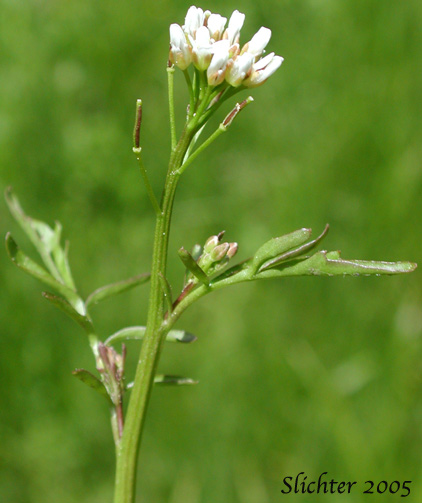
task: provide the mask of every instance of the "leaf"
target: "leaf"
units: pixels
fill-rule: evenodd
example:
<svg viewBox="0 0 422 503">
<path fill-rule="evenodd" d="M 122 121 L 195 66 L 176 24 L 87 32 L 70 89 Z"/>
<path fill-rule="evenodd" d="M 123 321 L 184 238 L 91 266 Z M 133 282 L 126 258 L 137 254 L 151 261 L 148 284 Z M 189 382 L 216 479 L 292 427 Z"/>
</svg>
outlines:
<svg viewBox="0 0 422 503">
<path fill-rule="evenodd" d="M 177 385 L 175 386 L 184 385 L 191 385 L 198 384 L 198 381 L 188 378 L 179 376 L 167 375 L 156 375 L 154 379 L 154 384 L 159 385 Z"/>
<path fill-rule="evenodd" d="M 311 229 L 302 228 L 291 233 L 279 237 L 273 238 L 260 247 L 255 254 L 252 260 L 252 272 L 255 273 L 262 264 L 268 260 L 277 257 L 286 252 L 303 244 L 310 238 L 312 231 Z"/>
<path fill-rule="evenodd" d="M 72 276 L 70 266 L 68 260 L 69 242 L 66 240 L 64 250 L 59 244 L 54 248 L 53 253 L 54 261 L 65 284 L 71 288 L 76 291 L 76 287 Z M 61 234 L 61 227 L 59 223 L 60 222 L 56 222 L 56 229 L 60 229 Z"/>
<path fill-rule="evenodd" d="M 6 238 L 6 248 L 9 256 L 14 264 L 22 270 L 39 280 L 53 288 L 62 295 L 68 299 L 75 308 L 84 310 L 82 301 L 75 292 L 65 285 L 59 282 L 54 278 L 45 269 L 22 252 L 12 237 L 10 233 L 7 233 Z"/>
<path fill-rule="evenodd" d="M 89 334 L 95 333 L 95 331 L 91 321 L 85 314 L 81 314 L 72 307 L 72 305 L 63 298 L 52 294 L 47 292 L 43 292 L 42 294 L 44 298 L 45 298 L 75 321 Z"/>
<path fill-rule="evenodd" d="M 272 268 L 287 260 L 290 260 L 296 257 L 300 256 L 309 251 L 313 249 L 324 239 L 327 234 L 329 229 L 329 225 L 327 224 L 324 230 L 317 238 L 294 249 L 286 252 L 281 255 L 274 258 L 266 262 L 259 268 L 259 272 Z"/>
<path fill-rule="evenodd" d="M 189 252 L 185 248 L 181 247 L 178 252 L 180 258 L 187 269 L 202 283 L 209 286 L 209 279 L 206 274 L 193 258 Z"/>
<path fill-rule="evenodd" d="M 341 259 L 338 252 L 333 252 L 321 251 L 310 257 L 289 262 L 286 262 L 276 267 L 261 272 L 256 275 L 257 278 L 267 278 L 288 276 L 311 275 L 324 275 L 328 276 L 343 275 L 362 276 L 377 275 L 391 275 L 412 272 L 418 266 L 410 262 L 387 262 L 379 261 L 347 260 Z"/>
<path fill-rule="evenodd" d="M 150 279 L 150 273 L 143 273 L 145 274 L 138 275 L 125 280 L 110 284 L 99 288 L 90 294 L 87 299 L 85 303 L 86 307 L 97 304 L 101 301 L 124 292 L 133 288 L 146 282 Z"/>
<path fill-rule="evenodd" d="M 105 397 L 112 406 L 113 404 L 110 397 L 104 385 L 98 378 L 88 371 L 84 369 L 75 369 L 72 373 L 73 375 L 85 384 L 96 391 L 101 395 Z"/>
<path fill-rule="evenodd" d="M 51 256 L 53 249 L 59 245 L 61 227 L 56 227 L 54 231 L 45 223 L 34 219 L 25 214 L 20 204 L 18 199 L 9 186 L 5 193 L 6 202 L 13 216 L 20 225 L 35 247 L 40 255 L 45 265 L 54 278 L 60 282 L 62 278 Z"/>
<path fill-rule="evenodd" d="M 146 327 L 142 326 L 135 326 L 122 329 L 110 336 L 105 342 L 106 345 L 110 345 L 121 341 L 130 340 L 142 340 L 144 337 L 146 331 Z M 170 330 L 166 337 L 166 342 L 173 342 L 190 343 L 196 341 L 197 337 L 191 333 L 183 330 Z"/>
</svg>

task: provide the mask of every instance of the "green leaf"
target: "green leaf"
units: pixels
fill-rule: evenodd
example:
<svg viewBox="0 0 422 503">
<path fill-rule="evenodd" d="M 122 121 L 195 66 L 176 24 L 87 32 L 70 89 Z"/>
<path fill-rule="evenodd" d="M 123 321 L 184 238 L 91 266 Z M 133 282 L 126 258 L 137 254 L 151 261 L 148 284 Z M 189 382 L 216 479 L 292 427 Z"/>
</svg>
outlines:
<svg viewBox="0 0 422 503">
<path fill-rule="evenodd" d="M 256 278 L 267 278 L 289 276 L 312 275 L 340 276 L 350 275 L 354 276 L 385 275 L 391 275 L 412 272 L 418 266 L 410 262 L 387 262 L 379 261 L 347 260 L 341 259 L 338 252 L 333 252 L 321 251 L 310 257 L 283 263 L 278 266 L 261 272 L 256 275 Z"/>
<path fill-rule="evenodd" d="M 75 369 L 72 373 L 73 375 L 85 384 L 96 391 L 107 399 L 110 405 L 114 405 L 104 385 L 98 378 L 88 371 L 84 369 Z"/>
<path fill-rule="evenodd" d="M 86 307 L 97 304 L 101 301 L 124 292 L 133 288 L 146 282 L 150 279 L 150 273 L 143 273 L 145 274 L 138 275 L 125 280 L 104 286 L 99 288 L 89 295 L 85 303 Z"/>
<path fill-rule="evenodd" d="M 88 335 L 95 333 L 95 331 L 91 321 L 85 314 L 81 314 L 72 307 L 72 305 L 63 298 L 52 294 L 47 292 L 43 292 L 42 295 L 50 302 L 65 313 L 71 318 L 75 321 L 86 331 Z"/>
<path fill-rule="evenodd" d="M 84 312 L 83 302 L 82 301 L 75 292 L 65 285 L 59 282 L 54 278 L 42 267 L 22 252 L 12 237 L 10 233 L 7 233 L 6 238 L 6 248 L 9 256 L 14 264 L 22 270 L 51 287 L 68 299 L 71 304 L 81 312 Z"/>
<path fill-rule="evenodd" d="M 268 241 L 257 250 L 252 260 L 252 272 L 255 273 L 264 262 L 279 256 L 284 253 L 303 244 L 310 238 L 312 231 L 311 229 L 302 228 L 289 234 L 274 238 Z"/>
<path fill-rule="evenodd" d="M 72 276 L 70 266 L 68 260 L 69 242 L 66 240 L 64 250 L 60 245 L 60 237 L 58 244 L 53 250 L 53 255 L 54 261 L 65 284 L 71 288 L 76 291 L 76 287 Z M 58 232 L 59 236 L 61 235 L 61 226 L 59 222 L 56 222 L 56 226 L 55 231 Z"/>
<path fill-rule="evenodd" d="M 271 260 L 267 261 L 259 268 L 259 272 L 269 269 L 278 265 L 285 261 L 298 257 L 313 249 L 324 239 L 327 234 L 329 229 L 329 225 L 327 224 L 323 232 L 315 239 L 296 248 L 286 252 L 276 257 Z"/>
<path fill-rule="evenodd" d="M 154 384 L 159 385 L 171 385 L 175 386 L 186 385 L 191 385 L 198 384 L 198 381 L 188 378 L 179 376 L 167 375 L 156 375 L 154 379 Z"/>
<path fill-rule="evenodd" d="M 121 341 L 130 340 L 141 340 L 145 337 L 146 327 L 142 326 L 134 326 L 122 329 L 110 336 L 105 342 L 106 345 L 114 344 Z M 197 340 L 196 336 L 186 331 L 182 330 L 170 330 L 166 337 L 166 342 L 174 342 L 189 343 L 193 342 Z"/>
<path fill-rule="evenodd" d="M 209 286 L 209 279 L 206 274 L 193 258 L 189 252 L 185 248 L 181 247 L 178 252 L 180 258 L 187 269 L 202 283 Z"/>
<path fill-rule="evenodd" d="M 60 282 L 62 278 L 51 256 L 53 249 L 59 245 L 60 233 L 61 228 L 57 226 L 55 232 L 45 223 L 34 219 L 25 214 L 20 204 L 18 199 L 9 186 L 5 193 L 6 202 L 12 214 L 29 238 L 39 253 L 45 265 L 54 278 Z"/>
</svg>

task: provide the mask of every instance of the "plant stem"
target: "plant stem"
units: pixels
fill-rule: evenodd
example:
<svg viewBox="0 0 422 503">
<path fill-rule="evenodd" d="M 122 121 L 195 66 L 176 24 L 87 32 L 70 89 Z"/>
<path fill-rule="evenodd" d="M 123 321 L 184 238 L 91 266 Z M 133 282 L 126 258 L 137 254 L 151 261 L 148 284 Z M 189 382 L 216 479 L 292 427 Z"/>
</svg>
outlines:
<svg viewBox="0 0 422 503">
<path fill-rule="evenodd" d="M 154 191 L 151 185 L 145 168 L 143 162 L 141 154 L 141 147 L 132 149 L 136 156 L 140 169 L 143 180 L 150 200 L 156 214 L 158 215 L 162 212 L 156 198 Z"/>
<path fill-rule="evenodd" d="M 160 330 L 163 320 L 163 294 L 160 282 L 160 275 L 165 276 L 166 268 L 169 233 L 174 198 L 177 185 L 180 175 L 176 172 L 182 163 L 186 151 L 194 135 L 197 120 L 195 120 L 186 126 L 178 143 L 172 153 L 170 159 L 168 172 L 162 199 L 162 211 L 157 214 L 152 263 L 150 297 L 146 332 L 143 342 L 127 412 L 125 425 L 116 461 L 116 477 L 114 503 L 134 503 L 135 499 L 137 458 L 146 411 L 162 345 L 166 335 Z"/>
<path fill-rule="evenodd" d="M 168 80 L 168 88 L 169 110 L 170 123 L 171 141 L 171 147 L 172 151 L 175 149 L 177 141 L 176 138 L 175 114 L 174 105 L 174 71 L 175 71 L 173 66 L 167 68 Z"/>
<path fill-rule="evenodd" d="M 178 170 L 178 173 L 182 174 L 185 170 L 196 158 L 199 155 L 214 141 L 223 133 L 227 130 L 221 123 L 219 127 L 204 143 L 203 143 L 194 151 L 182 165 Z"/>
<path fill-rule="evenodd" d="M 161 204 L 161 211 L 157 212 L 153 251 L 149 305 L 146 330 L 136 371 L 134 384 L 128 406 L 125 424 L 119 447 L 116 452 L 116 470 L 114 503 L 134 503 L 136 492 L 136 474 L 138 453 L 150 395 L 162 346 L 167 332 L 162 328 L 164 317 L 164 297 L 161 284 L 162 277 L 166 278 L 166 267 L 170 226 L 175 193 L 180 176 L 178 170 L 182 164 L 190 145 L 198 130 L 198 125 L 208 105 L 212 87 L 208 86 L 202 89 L 201 100 L 194 117 L 188 121 L 176 146 L 172 149 Z"/>
</svg>

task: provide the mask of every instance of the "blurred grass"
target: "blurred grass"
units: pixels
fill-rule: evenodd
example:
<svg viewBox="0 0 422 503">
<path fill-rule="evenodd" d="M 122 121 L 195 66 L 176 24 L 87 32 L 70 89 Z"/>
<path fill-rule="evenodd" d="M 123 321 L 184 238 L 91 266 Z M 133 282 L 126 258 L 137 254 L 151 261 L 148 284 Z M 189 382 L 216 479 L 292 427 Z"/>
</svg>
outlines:
<svg viewBox="0 0 422 503">
<path fill-rule="evenodd" d="M 421 367 L 422 298 L 420 270 L 409 276 L 389 278 L 308 278 L 269 282 L 221 292 L 192 308 L 180 325 L 200 336 L 196 345 L 166 348 L 160 366 L 164 372 L 189 375 L 201 381 L 195 388 L 157 389 L 153 394 L 140 463 L 139 500 L 157 503 L 265 503 L 279 500 L 282 479 L 305 470 L 310 479 L 325 471 L 338 480 L 413 480 L 410 502 L 420 500 L 422 420 Z M 239 258 L 246 258 L 266 239 L 306 225 L 320 231 L 327 221 L 332 225 L 325 247 L 343 250 L 343 257 L 421 261 L 422 129 L 420 98 L 422 91 L 422 5 L 419 1 L 385 2 L 378 0 L 272 0 L 259 5 L 249 0 L 240 3 L 214 2 L 211 9 L 227 16 L 236 8 L 247 14 L 242 41 L 246 41 L 261 25 L 272 27 L 273 36 L 269 49 L 285 57 L 284 65 L 266 85 L 253 91 L 256 103 L 241 114 L 229 133 L 186 174 L 179 191 L 170 246 L 170 280 L 178 289 L 183 271 L 175 253 L 178 247 L 204 241 L 209 235 L 226 228 L 228 239 L 240 242 Z M 59 219 L 71 244 L 71 260 L 76 279 L 85 295 L 100 285 L 149 270 L 153 216 L 130 150 L 135 99 L 141 96 L 144 102 L 142 142 L 153 185 L 159 190 L 165 173 L 168 145 L 165 66 L 168 46 L 168 24 L 182 21 L 188 5 L 179 1 L 132 2 L 0 0 L 0 186 L 13 185 L 27 213 L 50 222 Z M 16 270 L 1 252 L 1 389 L 0 495 L 10 503 L 112 501 L 113 451 L 105 404 L 69 374 L 74 367 L 94 368 L 85 341 L 78 328 L 42 300 L 39 285 Z M 93 314 L 104 337 L 120 327 L 145 321 L 147 286 L 97 307 Z M 0 202 L 0 234 L 10 230 L 25 250 L 29 245 Z M 176 78 L 178 117 L 183 118 L 186 96 L 182 77 Z M 358 490 L 341 502 L 364 501 Z M 132 366 L 138 349 L 130 346 Z M 295 502 L 308 501 L 306 496 L 295 495 Z"/>
</svg>

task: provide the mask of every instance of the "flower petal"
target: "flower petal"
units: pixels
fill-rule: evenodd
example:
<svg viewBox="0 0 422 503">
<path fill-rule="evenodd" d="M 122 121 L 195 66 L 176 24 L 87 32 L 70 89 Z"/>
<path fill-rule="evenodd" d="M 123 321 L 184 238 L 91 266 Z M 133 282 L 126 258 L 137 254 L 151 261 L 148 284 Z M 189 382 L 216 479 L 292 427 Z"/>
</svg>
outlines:
<svg viewBox="0 0 422 503">
<path fill-rule="evenodd" d="M 211 61 L 207 71 L 207 76 L 209 85 L 215 86 L 221 83 L 224 79 L 228 61 L 229 59 L 229 51 L 230 45 L 227 40 L 223 40 L 213 44 L 213 50 L 214 54 Z"/>
<path fill-rule="evenodd" d="M 271 37 L 271 30 L 262 26 L 259 30 L 246 45 L 246 50 L 250 53 L 257 57 L 261 55 L 264 49 L 267 45 Z"/>
<path fill-rule="evenodd" d="M 185 19 L 184 29 L 186 33 L 190 35 L 195 36 L 196 31 L 204 24 L 204 14 L 203 9 L 192 6 L 188 10 Z"/>
<path fill-rule="evenodd" d="M 228 19 L 218 14 L 211 14 L 207 21 L 207 26 L 209 30 L 211 37 L 215 40 L 219 40 L 223 34 L 225 25 Z"/>
<path fill-rule="evenodd" d="M 233 60 L 233 64 L 229 68 L 226 73 L 226 80 L 231 86 L 236 87 L 240 86 L 245 78 L 247 73 L 251 70 L 254 60 L 254 56 L 248 53 L 244 53 Z"/>
<path fill-rule="evenodd" d="M 169 57 L 170 61 L 184 71 L 188 67 L 191 62 L 191 54 L 189 46 L 186 40 L 186 36 L 181 27 L 177 24 L 171 24 L 170 27 L 170 50 Z"/>
<path fill-rule="evenodd" d="M 243 26 L 245 18 L 245 14 L 241 13 L 236 9 L 232 14 L 229 21 L 227 29 L 225 33 L 225 37 L 229 40 L 230 45 L 234 45 L 233 44 L 238 42 L 240 34 L 240 31 Z"/>
</svg>

